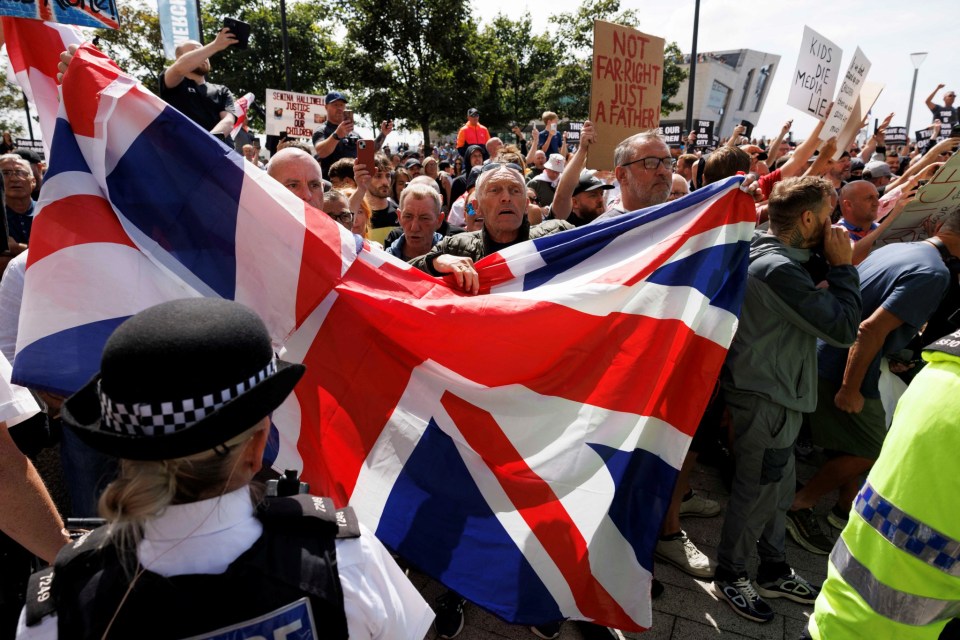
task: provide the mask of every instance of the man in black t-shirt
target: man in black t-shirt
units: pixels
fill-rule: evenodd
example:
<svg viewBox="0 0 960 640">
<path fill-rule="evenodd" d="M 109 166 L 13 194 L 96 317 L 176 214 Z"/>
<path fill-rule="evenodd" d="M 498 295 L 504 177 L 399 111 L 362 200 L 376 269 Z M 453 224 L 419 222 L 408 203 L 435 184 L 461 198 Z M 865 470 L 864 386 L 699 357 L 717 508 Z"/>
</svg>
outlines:
<svg viewBox="0 0 960 640">
<path fill-rule="evenodd" d="M 206 78 L 211 68 L 209 57 L 238 42 L 235 36 L 229 29 L 223 28 L 214 40 L 206 45 L 189 39 L 176 48 L 176 61 L 164 71 L 161 86 L 160 97 L 207 131 L 223 139 L 230 133 L 236 120 L 237 113 L 233 94 L 224 86 L 206 82 Z"/>
<path fill-rule="evenodd" d="M 955 91 L 948 91 L 944 96 L 944 105 L 940 105 L 933 102 L 935 96 L 945 85 L 941 83 L 937 87 L 926 100 L 926 105 L 931 111 L 934 121 L 939 120 L 944 125 L 942 129 L 945 134 L 951 129 L 957 126 L 958 120 L 958 111 L 954 104 L 956 96 Z"/>
</svg>

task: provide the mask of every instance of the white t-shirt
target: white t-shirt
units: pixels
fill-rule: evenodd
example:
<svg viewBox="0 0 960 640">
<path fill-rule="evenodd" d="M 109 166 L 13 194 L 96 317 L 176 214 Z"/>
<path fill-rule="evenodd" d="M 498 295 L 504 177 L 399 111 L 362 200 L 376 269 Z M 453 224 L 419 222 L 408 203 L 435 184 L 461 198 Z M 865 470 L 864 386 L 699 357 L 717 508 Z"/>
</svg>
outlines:
<svg viewBox="0 0 960 640">
<path fill-rule="evenodd" d="M 12 368 L 6 358 L 0 355 L 0 422 L 6 423 L 7 427 L 15 425 L 31 417 L 39 412 L 39 407 L 32 395 L 27 389 L 10 383 Z"/>
<path fill-rule="evenodd" d="M 263 529 L 250 500 L 248 486 L 223 496 L 184 505 L 169 506 L 163 514 L 146 525 L 143 539 L 138 548 L 138 557 L 144 567 L 162 576 L 186 574 L 220 574 L 259 538 Z M 343 593 L 350 640 L 403 640 L 424 638 L 432 623 L 435 614 L 376 537 L 362 525 L 360 538 L 336 539 L 337 568 Z M 57 639 L 57 616 L 49 616 L 36 626 L 26 627 L 22 611 L 17 632 L 17 639 L 53 640 Z"/>
</svg>

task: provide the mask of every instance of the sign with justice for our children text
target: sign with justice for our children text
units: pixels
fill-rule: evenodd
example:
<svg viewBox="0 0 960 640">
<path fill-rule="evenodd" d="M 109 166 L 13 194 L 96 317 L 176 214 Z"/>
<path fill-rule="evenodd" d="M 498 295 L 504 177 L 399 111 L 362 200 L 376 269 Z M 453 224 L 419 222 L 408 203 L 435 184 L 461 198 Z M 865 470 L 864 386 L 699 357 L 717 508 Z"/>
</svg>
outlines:
<svg viewBox="0 0 960 640">
<path fill-rule="evenodd" d="M 281 90 L 267 89 L 266 94 L 266 134 L 271 135 L 279 135 L 283 131 L 290 137 L 311 137 L 314 130 L 323 126 L 326 121 L 326 110 L 323 96 L 290 92 Z"/>
<path fill-rule="evenodd" d="M 633 28 L 597 20 L 594 24 L 593 74 L 591 83 L 590 114 L 597 133 L 597 140 L 590 148 L 589 167 L 603 170 L 613 170 L 613 151 L 621 140 L 640 131 L 655 128 L 659 125 L 665 40 L 661 38 L 645 34 Z"/>
<path fill-rule="evenodd" d="M 812 115 L 821 121 L 828 116 L 827 109 L 832 100 L 842 54 L 842 50 L 836 45 L 805 25 L 796 70 L 793 75 L 787 104 Z"/>
</svg>

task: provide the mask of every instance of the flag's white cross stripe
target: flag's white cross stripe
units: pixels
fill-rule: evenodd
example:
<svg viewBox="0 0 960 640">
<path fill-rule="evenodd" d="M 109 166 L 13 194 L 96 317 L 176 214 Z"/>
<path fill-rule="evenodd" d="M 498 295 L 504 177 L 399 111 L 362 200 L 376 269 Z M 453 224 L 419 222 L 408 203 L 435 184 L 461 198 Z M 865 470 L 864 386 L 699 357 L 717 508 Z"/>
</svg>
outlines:
<svg viewBox="0 0 960 640">
<path fill-rule="evenodd" d="M 572 447 L 570 443 L 585 440 L 630 452 L 639 447 L 647 450 L 679 469 L 690 438 L 658 419 L 602 409 L 560 398 L 542 396 L 516 384 L 492 389 L 475 383 L 432 361 L 427 361 L 413 370 L 410 382 L 388 424 L 379 437 L 360 472 L 351 500 L 364 524 L 376 531 L 392 487 L 427 427 L 426 417 L 432 417 L 443 431 L 453 439 L 474 481 L 498 518 L 568 616 L 579 616 L 565 579 L 481 457 L 469 445 L 439 401 L 446 390 L 491 413 L 528 466 L 557 494 L 573 521 L 590 545 L 595 576 L 619 603 L 634 602 L 649 582 L 649 574 L 636 562 L 635 553 L 606 514 L 615 489 L 613 481 L 599 455 L 588 447 Z M 557 434 L 557 424 L 567 424 L 562 436 Z M 651 620 L 636 620 L 647 627 Z"/>
</svg>

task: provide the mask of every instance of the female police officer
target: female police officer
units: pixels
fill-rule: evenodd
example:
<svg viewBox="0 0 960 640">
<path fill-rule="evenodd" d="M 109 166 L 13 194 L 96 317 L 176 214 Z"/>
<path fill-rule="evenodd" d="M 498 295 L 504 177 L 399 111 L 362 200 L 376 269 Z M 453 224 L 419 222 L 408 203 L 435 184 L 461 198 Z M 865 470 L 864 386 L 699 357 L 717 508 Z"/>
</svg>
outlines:
<svg viewBox="0 0 960 640">
<path fill-rule="evenodd" d="M 202 298 L 173 301 L 144 310 L 119 326 L 104 346 L 100 374 L 63 404 L 63 421 L 92 447 L 121 459 L 121 473 L 100 498 L 100 511 L 109 523 L 62 550 L 52 570 L 34 575 L 18 631 L 20 638 L 217 638 L 224 637 L 423 638 L 434 614 L 373 535 L 358 525 L 349 510 L 337 512 L 330 500 L 306 496 L 262 500 L 252 480 L 261 465 L 270 430 L 269 414 L 283 402 L 302 375 L 305 367 L 276 360 L 265 326 L 251 310 L 231 301 Z"/>
</svg>

